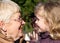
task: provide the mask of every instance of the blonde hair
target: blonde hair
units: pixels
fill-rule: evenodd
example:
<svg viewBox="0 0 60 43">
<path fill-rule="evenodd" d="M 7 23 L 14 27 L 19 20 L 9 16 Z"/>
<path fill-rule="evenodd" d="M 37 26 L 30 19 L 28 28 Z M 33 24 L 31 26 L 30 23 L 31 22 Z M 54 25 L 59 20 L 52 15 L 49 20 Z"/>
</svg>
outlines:
<svg viewBox="0 0 60 43">
<path fill-rule="evenodd" d="M 0 0 L 0 20 L 6 22 L 6 23 L 9 22 L 10 18 L 12 15 L 20 10 L 20 7 L 14 2 L 10 0 Z"/>
<path fill-rule="evenodd" d="M 34 12 L 36 16 L 38 12 L 42 10 L 43 12 L 37 15 L 44 17 L 48 23 L 49 25 L 49 31 L 47 32 L 49 32 L 51 37 L 53 38 L 51 39 L 55 39 L 60 40 L 60 4 L 58 3 L 48 2 L 50 3 L 40 3 L 36 6 Z M 42 8 L 42 9 L 41 10 L 41 8 Z"/>
</svg>

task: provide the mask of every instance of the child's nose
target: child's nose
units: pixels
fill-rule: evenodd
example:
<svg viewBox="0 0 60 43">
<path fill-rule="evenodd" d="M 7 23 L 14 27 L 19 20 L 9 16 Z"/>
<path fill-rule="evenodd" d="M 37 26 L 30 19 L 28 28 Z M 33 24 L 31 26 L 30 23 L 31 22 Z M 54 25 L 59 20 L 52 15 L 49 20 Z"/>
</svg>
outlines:
<svg viewBox="0 0 60 43">
<path fill-rule="evenodd" d="M 36 19 L 35 23 L 37 24 L 38 22 Z"/>
</svg>

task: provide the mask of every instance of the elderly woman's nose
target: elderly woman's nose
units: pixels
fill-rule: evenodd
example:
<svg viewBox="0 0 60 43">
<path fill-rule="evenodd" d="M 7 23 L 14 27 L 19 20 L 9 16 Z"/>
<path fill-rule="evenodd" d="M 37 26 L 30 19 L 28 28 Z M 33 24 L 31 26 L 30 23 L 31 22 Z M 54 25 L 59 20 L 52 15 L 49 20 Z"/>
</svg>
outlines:
<svg viewBox="0 0 60 43">
<path fill-rule="evenodd" d="M 25 22 L 26 21 L 22 20 L 22 24 L 25 24 Z"/>
</svg>

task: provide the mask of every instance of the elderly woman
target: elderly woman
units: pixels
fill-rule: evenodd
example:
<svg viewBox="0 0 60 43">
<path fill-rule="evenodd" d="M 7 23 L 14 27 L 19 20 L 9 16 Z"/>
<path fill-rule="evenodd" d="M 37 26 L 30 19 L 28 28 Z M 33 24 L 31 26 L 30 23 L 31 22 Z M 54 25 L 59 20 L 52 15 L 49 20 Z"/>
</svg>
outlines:
<svg viewBox="0 0 60 43">
<path fill-rule="evenodd" d="M 60 4 L 56 2 L 57 3 L 53 2 L 48 2 L 50 3 L 39 3 L 36 7 L 34 11 L 35 17 L 35 24 L 32 26 L 34 26 L 34 30 L 37 32 L 38 36 L 37 38 L 39 39 L 35 42 L 33 41 L 30 42 L 33 43 L 60 43 Z M 32 36 L 35 38 L 33 35 Z M 34 40 L 34 39 L 33 38 L 33 40 Z"/>
<path fill-rule="evenodd" d="M 14 41 L 15 41 L 20 38 L 20 37 L 22 34 L 22 28 L 23 24 L 24 24 L 26 23 L 22 20 L 21 15 L 20 11 L 19 13 L 20 9 L 19 6 L 15 3 L 13 1 L 7 0 L 0 0 L 0 43 L 14 43 Z"/>
</svg>

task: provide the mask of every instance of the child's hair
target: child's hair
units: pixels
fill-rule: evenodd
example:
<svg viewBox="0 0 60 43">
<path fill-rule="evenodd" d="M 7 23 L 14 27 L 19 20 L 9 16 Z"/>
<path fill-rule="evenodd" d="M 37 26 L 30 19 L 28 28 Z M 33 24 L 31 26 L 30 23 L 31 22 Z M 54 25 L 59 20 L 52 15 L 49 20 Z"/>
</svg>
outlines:
<svg viewBox="0 0 60 43">
<path fill-rule="evenodd" d="M 51 39 L 58 39 L 56 40 L 60 39 L 60 4 L 58 3 L 52 2 L 48 2 L 50 3 L 40 3 L 36 6 L 34 12 L 36 16 L 37 14 L 40 16 L 44 17 L 48 23 L 49 25 L 49 29 L 51 29 L 47 32 L 49 32 L 51 37 L 53 38 Z M 38 13 L 40 11 L 42 12 L 39 14 Z"/>
</svg>

